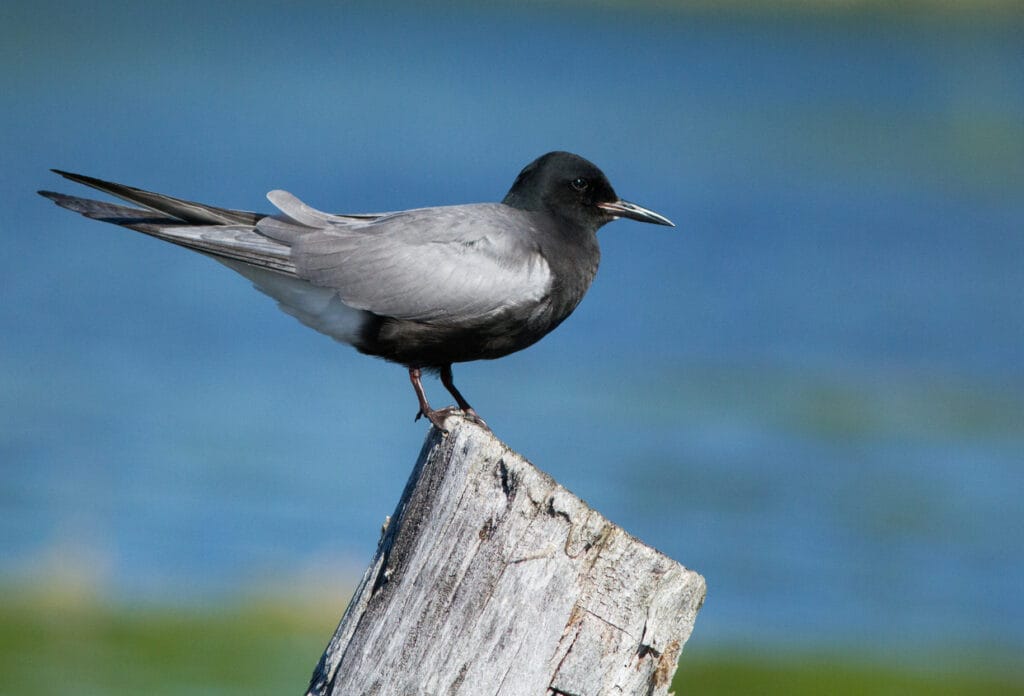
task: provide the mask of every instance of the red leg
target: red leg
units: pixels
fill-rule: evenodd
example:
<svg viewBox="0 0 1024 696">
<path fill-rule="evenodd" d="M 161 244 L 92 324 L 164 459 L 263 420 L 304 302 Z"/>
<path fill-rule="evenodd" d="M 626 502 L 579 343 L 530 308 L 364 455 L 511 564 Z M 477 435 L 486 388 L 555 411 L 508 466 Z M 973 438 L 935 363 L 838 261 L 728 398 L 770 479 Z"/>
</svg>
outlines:
<svg viewBox="0 0 1024 696">
<path fill-rule="evenodd" d="M 418 368 L 409 368 L 408 370 L 410 379 L 418 400 L 419 408 L 415 420 L 419 420 L 420 417 L 427 416 L 432 410 L 427 400 L 424 389 L 421 383 L 421 370 Z"/>
<path fill-rule="evenodd" d="M 426 417 L 435 427 L 444 432 L 448 432 L 444 426 L 444 422 L 447 416 L 451 414 L 455 409 L 451 408 L 436 410 L 432 409 L 427 400 L 421 381 L 421 370 L 418 368 L 409 368 L 409 372 L 410 380 L 416 393 L 419 405 L 419 410 L 416 416 L 415 421 L 422 417 Z"/>
<path fill-rule="evenodd" d="M 485 423 L 465 399 L 454 385 L 451 364 L 441 367 L 440 374 L 440 378 L 443 385 L 455 399 L 459 407 L 468 419 L 482 426 L 487 427 Z"/>
</svg>

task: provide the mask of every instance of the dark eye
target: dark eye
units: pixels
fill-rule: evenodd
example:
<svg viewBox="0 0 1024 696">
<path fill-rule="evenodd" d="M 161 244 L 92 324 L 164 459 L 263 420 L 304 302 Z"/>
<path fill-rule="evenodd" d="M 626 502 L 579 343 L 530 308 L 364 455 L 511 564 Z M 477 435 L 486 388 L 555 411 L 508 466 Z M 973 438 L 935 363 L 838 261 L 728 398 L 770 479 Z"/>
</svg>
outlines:
<svg viewBox="0 0 1024 696">
<path fill-rule="evenodd" d="M 577 191 L 581 192 L 586 191 L 589 187 L 589 182 L 585 178 L 579 177 L 571 182 L 571 186 Z"/>
</svg>

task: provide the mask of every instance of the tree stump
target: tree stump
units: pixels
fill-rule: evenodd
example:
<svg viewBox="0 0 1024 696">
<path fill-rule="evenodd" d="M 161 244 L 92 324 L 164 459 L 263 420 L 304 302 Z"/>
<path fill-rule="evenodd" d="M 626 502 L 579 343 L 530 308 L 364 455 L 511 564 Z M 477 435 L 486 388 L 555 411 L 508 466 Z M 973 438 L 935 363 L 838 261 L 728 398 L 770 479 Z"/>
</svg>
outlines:
<svg viewBox="0 0 1024 696">
<path fill-rule="evenodd" d="M 454 415 L 447 420 L 448 434 L 431 429 L 398 506 L 384 529 L 375 555 L 312 676 L 307 696 L 501 695 L 506 696 L 633 694 L 667 694 L 678 660 L 705 595 L 705 579 L 624 532 L 502 443 L 489 431 Z"/>
</svg>

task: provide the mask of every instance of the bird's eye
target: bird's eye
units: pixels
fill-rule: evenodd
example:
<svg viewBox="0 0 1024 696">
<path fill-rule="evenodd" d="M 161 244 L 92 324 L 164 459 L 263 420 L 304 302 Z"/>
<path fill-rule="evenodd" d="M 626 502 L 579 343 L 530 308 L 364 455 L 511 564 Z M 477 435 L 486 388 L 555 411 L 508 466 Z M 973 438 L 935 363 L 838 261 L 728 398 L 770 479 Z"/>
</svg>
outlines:
<svg viewBox="0 0 1024 696">
<path fill-rule="evenodd" d="M 575 179 L 571 182 L 571 186 L 577 191 L 582 192 L 589 188 L 589 182 L 584 178 L 580 177 Z"/>
</svg>

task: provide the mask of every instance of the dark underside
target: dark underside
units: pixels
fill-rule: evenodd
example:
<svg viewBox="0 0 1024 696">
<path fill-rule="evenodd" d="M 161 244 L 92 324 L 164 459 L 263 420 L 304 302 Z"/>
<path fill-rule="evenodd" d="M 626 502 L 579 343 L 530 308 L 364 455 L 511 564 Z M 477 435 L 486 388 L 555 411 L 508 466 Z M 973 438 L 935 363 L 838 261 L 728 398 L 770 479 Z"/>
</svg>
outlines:
<svg viewBox="0 0 1024 696">
<path fill-rule="evenodd" d="M 484 327 L 449 327 L 394 319 L 374 315 L 363 329 L 357 349 L 361 352 L 407 366 L 433 370 L 455 363 L 499 358 L 534 344 L 554 327 L 548 322 L 542 327 L 526 318 L 516 318 L 510 311 L 506 317 L 490 321 Z"/>
</svg>

